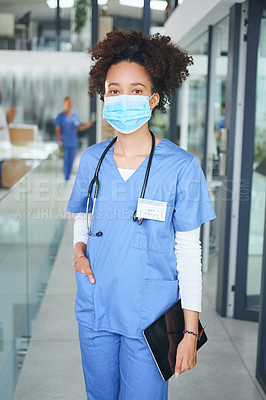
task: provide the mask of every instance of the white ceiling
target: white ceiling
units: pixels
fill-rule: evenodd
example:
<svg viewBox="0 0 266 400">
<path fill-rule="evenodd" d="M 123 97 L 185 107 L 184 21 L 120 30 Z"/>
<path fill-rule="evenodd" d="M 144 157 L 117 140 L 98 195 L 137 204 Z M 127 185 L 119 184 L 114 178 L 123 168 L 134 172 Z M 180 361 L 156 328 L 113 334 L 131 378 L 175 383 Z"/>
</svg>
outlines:
<svg viewBox="0 0 266 400">
<path fill-rule="evenodd" d="M 230 8 L 237 0 L 186 0 L 177 8 L 173 12 L 165 25 L 165 33 L 171 37 L 173 41 L 178 42 L 181 46 L 186 47 L 199 38 L 203 33 L 208 31 L 208 26 L 216 24 L 229 14 Z M 238 0 L 238 3 L 242 3 L 246 0 Z M 193 13 L 190 11 L 193 10 Z"/>
<path fill-rule="evenodd" d="M 41 20 L 47 19 L 51 20 L 55 18 L 56 12 L 54 9 L 50 9 L 47 5 L 46 0 L 0 0 L 0 13 L 9 13 L 14 14 L 16 19 L 17 19 L 26 13 L 30 11 L 32 12 L 31 16 L 34 21 L 34 19 Z M 63 12 L 68 19 L 70 15 L 70 9 L 64 9 Z"/>
<path fill-rule="evenodd" d="M 55 20 L 56 10 L 54 9 L 50 9 L 47 5 L 45 0 L 0 0 L 0 13 L 9 13 L 14 14 L 16 19 L 17 19 L 29 11 L 32 11 L 31 18 L 33 20 Z M 124 6 L 119 5 L 119 0 L 108 0 L 108 7 L 106 11 L 111 15 L 115 15 L 129 17 L 141 18 L 142 16 L 143 10 L 139 8 Z M 164 19 L 164 12 L 160 11 L 151 10 L 151 20 L 155 20 L 163 23 Z M 70 18 L 71 9 L 62 9 L 63 18 Z"/>
</svg>

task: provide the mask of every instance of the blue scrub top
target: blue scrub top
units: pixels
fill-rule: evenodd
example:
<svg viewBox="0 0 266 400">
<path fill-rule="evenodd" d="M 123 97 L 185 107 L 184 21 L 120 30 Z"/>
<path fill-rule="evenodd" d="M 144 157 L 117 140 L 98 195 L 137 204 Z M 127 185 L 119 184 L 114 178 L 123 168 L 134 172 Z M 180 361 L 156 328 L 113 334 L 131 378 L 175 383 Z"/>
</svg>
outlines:
<svg viewBox="0 0 266 400">
<path fill-rule="evenodd" d="M 216 126 L 216 130 L 220 130 L 225 127 L 225 115 L 221 115 L 218 122 L 217 122 Z"/>
<path fill-rule="evenodd" d="M 80 123 L 78 115 L 75 111 L 73 111 L 71 116 L 69 116 L 64 112 L 60 112 L 54 120 L 54 125 L 59 126 L 60 126 L 61 130 L 61 136 L 64 147 L 78 147 L 78 127 Z"/>
<path fill-rule="evenodd" d="M 91 284 L 86 274 L 76 271 L 77 293 L 75 309 L 78 322 L 95 330 L 106 330 L 134 338 L 142 337 L 142 331 L 162 313 L 178 300 L 179 296 L 178 278 L 174 248 L 175 231 L 194 230 L 206 221 L 216 218 L 204 175 L 199 163 L 193 154 L 181 148 L 167 139 L 163 139 L 155 148 L 145 194 L 145 198 L 167 202 L 166 219 L 162 221 L 146 219 L 140 225 L 132 219 L 142 187 L 149 156 L 146 157 L 142 163 L 128 180 L 124 181 L 118 170 L 113 154 L 113 145 L 108 151 L 101 166 L 99 174 L 99 191 L 92 223 L 92 233 L 103 231 L 103 236 L 88 236 L 86 255 L 89 259 L 95 278 L 95 283 Z M 72 213 L 86 212 L 86 207 L 88 188 L 101 154 L 112 138 L 91 146 L 82 153 L 78 171 L 71 195 L 66 209 Z M 88 211 L 92 211 L 93 188 Z"/>
</svg>

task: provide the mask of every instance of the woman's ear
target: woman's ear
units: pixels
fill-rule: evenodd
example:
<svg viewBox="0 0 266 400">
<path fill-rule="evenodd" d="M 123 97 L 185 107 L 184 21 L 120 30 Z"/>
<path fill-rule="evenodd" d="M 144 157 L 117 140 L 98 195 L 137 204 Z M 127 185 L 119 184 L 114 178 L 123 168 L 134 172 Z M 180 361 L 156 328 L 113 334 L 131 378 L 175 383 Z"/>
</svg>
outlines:
<svg viewBox="0 0 266 400">
<path fill-rule="evenodd" d="M 159 102 L 160 101 L 160 97 L 158 93 L 154 93 L 153 97 L 150 100 L 150 105 L 151 109 L 154 109 Z"/>
</svg>

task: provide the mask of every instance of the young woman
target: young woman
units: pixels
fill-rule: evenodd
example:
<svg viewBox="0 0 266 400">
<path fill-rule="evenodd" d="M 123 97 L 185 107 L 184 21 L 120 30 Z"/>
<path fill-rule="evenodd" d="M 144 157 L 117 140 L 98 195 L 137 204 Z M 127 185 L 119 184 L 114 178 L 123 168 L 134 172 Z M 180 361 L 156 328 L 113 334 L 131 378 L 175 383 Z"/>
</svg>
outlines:
<svg viewBox="0 0 266 400">
<path fill-rule="evenodd" d="M 216 217 L 210 198 L 202 169 L 193 154 L 181 148 L 167 139 L 155 138 L 147 123 L 156 110 L 163 112 L 172 95 L 188 75 L 187 67 L 192 63 L 192 59 L 185 51 L 171 43 L 169 37 L 158 34 L 149 37 L 133 30 L 129 32 L 112 31 L 89 52 L 95 62 L 90 71 L 91 82 L 90 91 L 91 97 L 96 91 L 104 102 L 103 116 L 116 130 L 117 136 L 91 146 L 82 153 L 79 168 L 67 210 L 77 214 L 74 226 L 74 262 L 77 284 L 76 311 L 86 389 L 89 400 L 167 400 L 168 385 L 161 377 L 142 334 L 143 330 L 179 299 L 179 290 L 185 318 L 185 329 L 198 335 L 198 316 L 201 309 L 201 245 L 199 239 L 199 232 L 201 224 Z M 195 366 L 197 337 L 187 332 L 177 348 L 175 371 L 175 376 Z M 87 204 L 89 225 L 88 234 L 85 214 Z M 105 155 L 98 169 L 97 164 L 105 150 Z M 87 201 L 89 188 L 92 197 Z M 99 179 L 99 188 L 95 189 Z"/>
</svg>

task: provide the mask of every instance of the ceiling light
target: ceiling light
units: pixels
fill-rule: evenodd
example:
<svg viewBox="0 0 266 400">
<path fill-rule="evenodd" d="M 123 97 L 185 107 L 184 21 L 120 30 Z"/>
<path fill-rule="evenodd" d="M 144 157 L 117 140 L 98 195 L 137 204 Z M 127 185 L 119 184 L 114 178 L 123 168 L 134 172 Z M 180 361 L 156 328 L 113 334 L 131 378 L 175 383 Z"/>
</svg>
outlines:
<svg viewBox="0 0 266 400">
<path fill-rule="evenodd" d="M 168 3 L 166 2 L 168 1 L 160 0 L 151 0 L 150 3 L 150 8 L 154 10 L 158 10 L 163 11 L 166 9 Z"/>
<path fill-rule="evenodd" d="M 74 0 L 60 0 L 59 5 L 60 3 L 60 8 L 72 8 L 74 5 Z M 53 9 L 57 8 L 57 0 L 46 0 L 48 7 Z"/>
<path fill-rule="evenodd" d="M 108 0 L 97 0 L 97 2 L 99 6 L 103 6 L 107 4 L 108 2 Z"/>
<path fill-rule="evenodd" d="M 139 8 L 143 8 L 144 4 L 144 0 L 119 0 L 120 5 L 127 6 L 135 7 Z"/>
<path fill-rule="evenodd" d="M 164 11 L 166 9 L 167 5 L 167 1 L 161 0 L 151 0 L 150 3 L 150 8 L 154 10 Z M 133 7 L 142 8 L 144 7 L 144 0 L 119 0 L 120 5 Z"/>
</svg>

